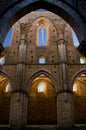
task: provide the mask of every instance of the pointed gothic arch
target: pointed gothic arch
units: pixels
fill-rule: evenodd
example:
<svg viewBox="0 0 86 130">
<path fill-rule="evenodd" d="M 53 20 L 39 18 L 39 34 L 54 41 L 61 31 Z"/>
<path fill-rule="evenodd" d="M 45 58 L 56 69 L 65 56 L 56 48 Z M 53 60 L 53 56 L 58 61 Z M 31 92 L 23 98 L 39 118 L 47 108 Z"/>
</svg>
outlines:
<svg viewBox="0 0 86 130">
<path fill-rule="evenodd" d="M 52 1 L 47 0 L 43 1 L 38 0 L 34 1 L 29 1 L 25 0 L 25 1 L 14 2 L 14 1 L 8 4 L 10 5 L 7 9 L 5 8 L 6 9 L 3 8 L 0 14 L 1 18 L 0 16 L 0 21 L 5 21 L 0 23 L 0 42 L 3 43 L 5 37 L 10 27 L 20 18 L 26 14 L 29 13 L 34 10 L 41 8 L 43 8 L 52 12 L 60 16 L 68 22 L 72 27 L 76 33 L 80 43 L 84 44 L 85 40 L 85 34 L 86 26 L 83 21 L 84 20 L 78 13 L 78 12 L 73 9 L 70 4 L 66 2 L 66 3 L 62 1 L 56 1 L 50 0 Z M 6 3 L 5 4 L 6 6 Z M 82 23 L 84 24 L 81 24 Z"/>
<path fill-rule="evenodd" d="M 1 71 L 0 72 L 0 124 L 6 124 L 4 125 L 8 124 L 7 125 L 9 124 L 10 110 L 11 96 L 12 88 L 11 83 L 9 77 L 5 72 Z"/>
<path fill-rule="evenodd" d="M 74 114 L 74 118 L 75 124 L 85 124 L 86 120 L 86 69 L 82 69 L 76 73 L 73 77 L 72 80 L 72 84 L 73 98 L 73 102 Z"/>
<path fill-rule="evenodd" d="M 51 79 L 53 83 L 55 88 L 55 92 L 57 92 L 58 85 L 55 79 L 50 72 L 45 69 L 41 69 L 43 70 L 40 70 L 36 72 L 29 78 L 27 80 L 25 83 L 25 87 L 27 90 L 27 86 L 30 86 L 32 81 L 37 77 L 41 75 L 42 74 L 43 74 Z"/>
<path fill-rule="evenodd" d="M 12 80 L 12 79 L 9 74 L 5 71 L 4 70 L 0 70 L 0 75 L 1 75 L 7 78 L 10 83 L 10 85 L 13 87 L 11 88 L 15 88 L 15 84 Z"/>
<path fill-rule="evenodd" d="M 82 69 L 81 69 L 74 74 L 71 80 L 71 84 L 70 82 L 71 86 L 71 90 L 73 90 L 72 85 L 73 87 L 74 80 L 83 73 L 86 73 L 86 69 L 84 68 Z"/>
<path fill-rule="evenodd" d="M 52 77 L 48 75 L 50 74 L 45 71 L 40 71 L 36 73 L 35 74 L 32 78 L 31 82 L 28 87 L 28 106 L 27 119 L 27 123 L 30 124 L 37 124 L 35 125 L 40 124 L 40 125 L 47 124 L 57 124 L 57 107 L 56 102 L 57 104 L 56 92 L 54 84 L 51 78 Z M 52 109 L 49 109 L 50 108 Z"/>
<path fill-rule="evenodd" d="M 38 20 L 37 27 L 38 25 L 37 32 L 37 40 L 38 38 L 37 42 L 38 46 L 47 46 L 47 29 L 45 21 L 42 19 L 39 21 Z"/>
</svg>

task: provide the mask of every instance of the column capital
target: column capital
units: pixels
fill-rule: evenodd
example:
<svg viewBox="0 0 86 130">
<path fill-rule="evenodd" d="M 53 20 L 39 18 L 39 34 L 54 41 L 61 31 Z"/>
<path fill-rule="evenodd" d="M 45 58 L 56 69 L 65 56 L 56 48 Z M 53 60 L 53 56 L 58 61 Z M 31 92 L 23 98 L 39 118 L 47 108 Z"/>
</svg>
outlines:
<svg viewBox="0 0 86 130">
<path fill-rule="evenodd" d="M 65 44 L 65 39 L 61 38 L 62 39 L 58 39 L 58 44 L 60 45 L 61 44 Z"/>
<path fill-rule="evenodd" d="M 73 91 L 69 90 L 59 90 L 58 92 L 57 90 L 57 95 L 65 93 L 68 93 L 73 94 Z"/>
<path fill-rule="evenodd" d="M 14 90 L 10 93 L 14 94 L 12 93 L 22 93 L 28 95 L 28 92 L 24 90 L 16 89 L 18 90 Z"/>
</svg>

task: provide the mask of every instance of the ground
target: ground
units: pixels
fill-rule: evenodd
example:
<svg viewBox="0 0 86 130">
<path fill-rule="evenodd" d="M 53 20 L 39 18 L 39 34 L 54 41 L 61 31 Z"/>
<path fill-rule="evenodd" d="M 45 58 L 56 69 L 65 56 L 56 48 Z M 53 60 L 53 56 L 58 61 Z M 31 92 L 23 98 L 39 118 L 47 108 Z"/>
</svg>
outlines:
<svg viewBox="0 0 86 130">
<path fill-rule="evenodd" d="M 50 127 L 40 126 L 38 127 L 34 127 L 20 128 L 21 129 L 15 128 L 16 129 L 5 127 L 0 127 L 0 130 L 86 130 L 86 126 L 77 127 L 69 128 L 64 128 Z"/>
</svg>

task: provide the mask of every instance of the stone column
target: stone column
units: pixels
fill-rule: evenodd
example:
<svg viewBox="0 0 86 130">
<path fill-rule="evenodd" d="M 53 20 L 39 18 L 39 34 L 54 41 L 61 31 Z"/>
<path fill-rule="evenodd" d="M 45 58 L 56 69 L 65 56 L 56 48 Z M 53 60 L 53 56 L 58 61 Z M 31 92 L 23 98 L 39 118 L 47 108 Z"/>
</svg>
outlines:
<svg viewBox="0 0 86 130">
<path fill-rule="evenodd" d="M 26 93 L 20 92 L 22 93 L 18 92 L 14 92 L 16 93 L 12 93 L 11 103 L 10 114 L 10 127 L 18 128 L 23 127 L 25 127 L 27 122 L 27 97 Z"/>
<path fill-rule="evenodd" d="M 59 41 L 58 46 L 59 54 L 60 66 L 59 64 L 60 68 L 60 87 L 58 92 L 57 93 L 57 102 L 58 118 L 58 125 L 61 127 L 71 127 L 73 124 L 73 109 L 72 96 L 72 92 L 69 90 L 67 80 L 68 82 L 67 73 L 67 59 L 66 52 L 65 41 L 63 37 L 63 34 L 59 34 Z"/>
<path fill-rule="evenodd" d="M 74 123 L 73 120 L 73 104 L 72 95 L 74 95 L 70 92 L 63 92 L 65 91 L 58 93 L 57 97 L 57 101 L 58 115 L 58 123 L 59 127 L 67 128 L 72 127 Z"/>
<path fill-rule="evenodd" d="M 25 92 L 24 85 L 25 79 L 24 81 L 25 73 L 24 75 L 25 69 L 25 61 L 26 49 L 25 40 L 25 36 L 23 33 L 21 36 L 21 41 L 19 47 L 19 57 L 17 67 L 17 89 L 13 91 L 12 96 L 11 103 L 10 118 L 10 126 L 13 127 L 20 127 L 18 128 L 26 126 L 27 120 L 27 93 Z"/>
<path fill-rule="evenodd" d="M 24 89 L 24 82 L 25 80 L 24 79 L 25 75 L 24 77 L 25 67 L 25 63 L 26 49 L 26 43 L 25 45 L 26 41 L 25 38 L 25 34 L 22 34 L 21 37 L 21 39 L 19 47 L 19 58 L 17 68 L 17 77 L 18 89 L 20 90 Z"/>
</svg>

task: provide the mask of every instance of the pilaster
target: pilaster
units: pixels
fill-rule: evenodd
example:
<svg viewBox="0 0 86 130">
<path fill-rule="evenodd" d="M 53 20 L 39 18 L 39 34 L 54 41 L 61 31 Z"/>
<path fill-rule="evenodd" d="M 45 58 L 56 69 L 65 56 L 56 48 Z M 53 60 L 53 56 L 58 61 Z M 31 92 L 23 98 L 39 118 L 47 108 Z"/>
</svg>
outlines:
<svg viewBox="0 0 86 130">
<path fill-rule="evenodd" d="M 22 127 L 26 126 L 27 122 L 27 94 L 24 90 L 24 85 L 25 79 L 24 81 L 25 73 L 25 59 L 26 51 L 25 38 L 25 34 L 21 34 L 21 39 L 19 47 L 19 55 L 17 67 L 17 89 L 12 92 L 11 103 L 10 118 L 10 126 L 13 127 L 19 128 Z"/>
<path fill-rule="evenodd" d="M 58 123 L 59 127 L 65 127 L 63 128 L 70 127 L 72 126 L 74 122 L 73 121 L 73 105 L 72 100 L 73 102 L 72 96 L 73 98 L 72 93 L 69 89 L 68 87 L 68 83 L 67 80 L 68 82 L 67 65 L 67 60 L 66 51 L 65 42 L 63 34 L 59 34 L 59 40 L 58 45 L 59 57 L 60 65 L 59 63 L 60 71 L 60 87 L 57 94 L 57 102 L 58 118 Z"/>
</svg>

